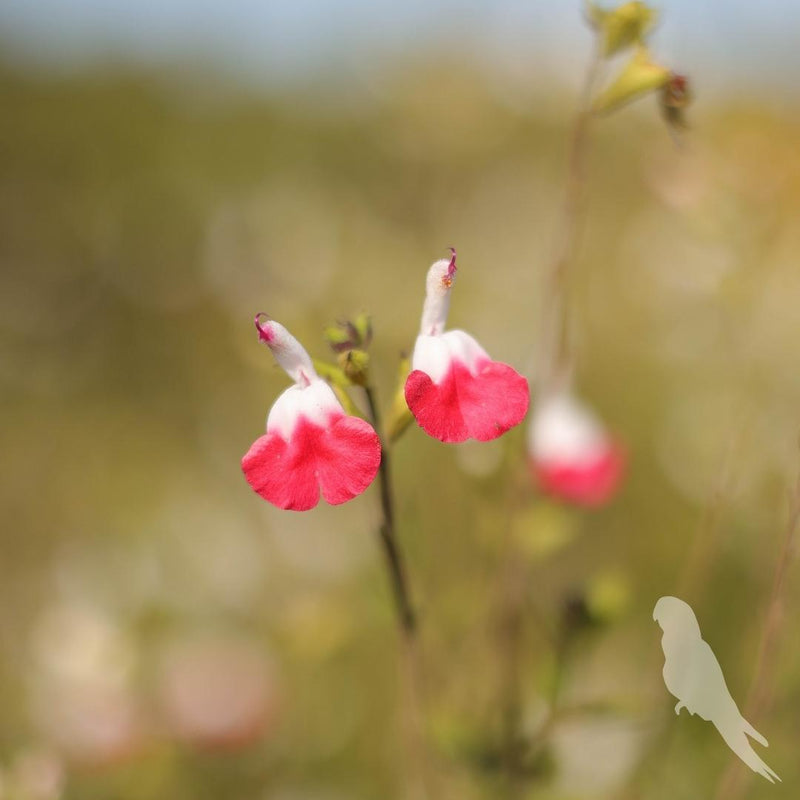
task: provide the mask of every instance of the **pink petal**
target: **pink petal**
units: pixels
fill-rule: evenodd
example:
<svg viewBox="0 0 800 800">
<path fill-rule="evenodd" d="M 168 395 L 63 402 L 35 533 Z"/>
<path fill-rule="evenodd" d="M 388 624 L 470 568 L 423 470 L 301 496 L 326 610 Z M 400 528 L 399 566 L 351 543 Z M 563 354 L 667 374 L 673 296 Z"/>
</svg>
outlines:
<svg viewBox="0 0 800 800">
<path fill-rule="evenodd" d="M 591 461 L 580 463 L 560 462 L 556 461 L 542 462 L 532 461 L 532 469 L 542 491 L 570 503 L 586 507 L 598 507 L 607 503 L 619 488 L 625 468 L 626 459 L 622 448 L 616 445 L 611 445 Z"/>
<path fill-rule="evenodd" d="M 503 363 L 485 360 L 478 367 L 477 373 L 473 375 L 465 365 L 458 361 L 453 361 L 443 379 L 437 384 L 423 371 L 415 370 L 409 375 L 405 387 L 406 402 L 421 427 L 430 435 L 444 442 L 462 442 L 469 438 L 486 441 L 496 438 L 523 420 L 528 408 L 529 392 L 527 381 L 511 367 Z"/>
<path fill-rule="evenodd" d="M 242 460 L 242 469 L 252 488 L 262 497 L 282 509 L 308 510 L 317 505 L 321 488 L 323 497 L 331 504 L 341 504 L 363 492 L 371 483 L 377 472 L 381 457 L 381 447 L 377 434 L 367 422 L 356 417 L 342 415 L 333 419 L 326 428 L 318 425 L 301 416 L 287 441 L 277 432 L 267 433 L 256 440 Z"/>
</svg>

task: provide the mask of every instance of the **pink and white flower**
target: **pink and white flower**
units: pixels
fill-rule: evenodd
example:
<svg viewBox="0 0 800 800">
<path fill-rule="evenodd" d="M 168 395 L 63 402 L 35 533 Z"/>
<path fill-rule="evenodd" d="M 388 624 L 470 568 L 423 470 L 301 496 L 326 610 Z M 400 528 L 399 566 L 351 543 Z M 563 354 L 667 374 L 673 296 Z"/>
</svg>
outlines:
<svg viewBox="0 0 800 800">
<path fill-rule="evenodd" d="M 621 482 L 625 466 L 625 456 L 622 447 L 609 436 L 593 412 L 574 398 L 570 393 L 563 391 L 543 400 L 536 406 L 529 432 L 529 452 L 531 469 L 542 491 L 569 503 L 586 507 L 598 507 L 608 502 L 616 492 Z"/>
<path fill-rule="evenodd" d="M 411 364 L 412 370 L 405 383 L 405 399 L 418 424 L 431 436 L 445 442 L 456 443 L 472 438 L 482 441 L 494 439 L 522 421 L 529 406 L 529 391 L 527 381 L 509 365 L 493 361 L 473 337 L 461 330 L 444 331 L 456 268 L 456 251 L 451 248 L 451 258 L 435 262 L 428 271 L 420 332 L 416 341 Z"/>
<path fill-rule="evenodd" d="M 317 506 L 320 493 L 329 504 L 341 504 L 364 492 L 374 479 L 381 461 L 381 444 L 375 430 L 363 419 L 346 415 L 330 386 L 317 375 L 309 355 L 295 338 L 280 323 L 267 319 L 262 323 L 260 314 L 254 318 L 260 339 L 269 347 L 278 363 L 296 383 L 278 397 L 268 414 L 265 434 L 256 440 L 242 459 L 242 469 L 252 488 L 262 497 L 282 509 L 307 510 Z"/>
</svg>

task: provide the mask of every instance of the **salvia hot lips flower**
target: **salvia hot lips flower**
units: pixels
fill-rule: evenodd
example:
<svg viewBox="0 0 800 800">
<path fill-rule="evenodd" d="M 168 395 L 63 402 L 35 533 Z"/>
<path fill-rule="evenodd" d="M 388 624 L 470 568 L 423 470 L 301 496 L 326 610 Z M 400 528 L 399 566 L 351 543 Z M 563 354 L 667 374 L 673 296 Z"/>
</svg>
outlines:
<svg viewBox="0 0 800 800">
<path fill-rule="evenodd" d="M 320 493 L 329 504 L 341 504 L 362 493 L 372 482 L 380 466 L 381 446 L 375 430 L 363 419 L 346 415 L 330 386 L 316 372 L 309 356 L 300 344 L 282 325 L 260 314 L 254 319 L 261 340 L 269 347 L 278 363 L 296 383 L 279 396 L 268 414 L 265 434 L 256 440 L 242 460 L 242 469 L 252 488 L 262 497 L 282 509 L 307 510 L 317 505 Z"/>
<path fill-rule="evenodd" d="M 411 371 L 405 385 L 405 397 L 409 408 L 419 424 L 428 434 L 444 442 L 462 442 L 470 438 L 486 441 L 496 438 L 523 420 L 528 408 L 529 392 L 527 381 L 510 366 L 492 360 L 473 337 L 461 330 L 444 331 L 456 268 L 456 251 L 451 248 L 451 258 L 435 262 L 428 271 L 421 327 L 412 356 Z"/>
<path fill-rule="evenodd" d="M 529 452 L 532 471 L 542 491 L 572 504 L 588 507 L 598 507 L 610 500 L 621 482 L 625 464 L 625 458 L 622 448 L 610 438 L 594 414 L 566 391 L 542 399 L 536 406 L 529 432 Z"/>
</svg>

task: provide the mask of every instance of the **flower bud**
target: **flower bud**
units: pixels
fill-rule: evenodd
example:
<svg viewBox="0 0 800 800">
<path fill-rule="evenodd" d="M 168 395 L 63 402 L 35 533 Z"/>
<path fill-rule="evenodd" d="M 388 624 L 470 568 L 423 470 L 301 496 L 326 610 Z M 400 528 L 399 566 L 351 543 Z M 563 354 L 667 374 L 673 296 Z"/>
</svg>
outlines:
<svg viewBox="0 0 800 800">
<path fill-rule="evenodd" d="M 362 387 L 367 385 L 369 381 L 369 375 L 368 371 L 369 361 L 369 355 L 365 351 L 357 349 L 352 349 L 342 353 L 338 357 L 339 365 L 351 383 Z"/>
<path fill-rule="evenodd" d="M 326 328 L 323 335 L 335 353 L 340 353 L 354 349 L 365 349 L 371 344 L 372 336 L 371 317 L 362 311 L 354 320 L 347 320 L 339 322 L 335 325 Z"/>
</svg>

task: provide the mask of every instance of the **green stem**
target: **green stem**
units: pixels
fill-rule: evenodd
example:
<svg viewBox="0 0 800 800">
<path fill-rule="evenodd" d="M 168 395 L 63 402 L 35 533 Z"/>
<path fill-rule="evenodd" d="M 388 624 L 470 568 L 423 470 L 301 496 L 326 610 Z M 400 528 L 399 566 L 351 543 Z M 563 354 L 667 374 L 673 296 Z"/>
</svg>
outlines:
<svg viewBox="0 0 800 800">
<path fill-rule="evenodd" d="M 381 440 L 381 460 L 379 470 L 379 482 L 382 514 L 383 518 L 379 530 L 380 539 L 389 575 L 400 626 L 405 636 L 412 638 L 416 633 L 416 618 L 411 601 L 404 563 L 396 538 L 394 503 L 390 466 L 390 455 L 382 434 L 380 414 L 374 391 L 369 385 L 364 387 L 369 411 L 370 419 Z"/>
</svg>

